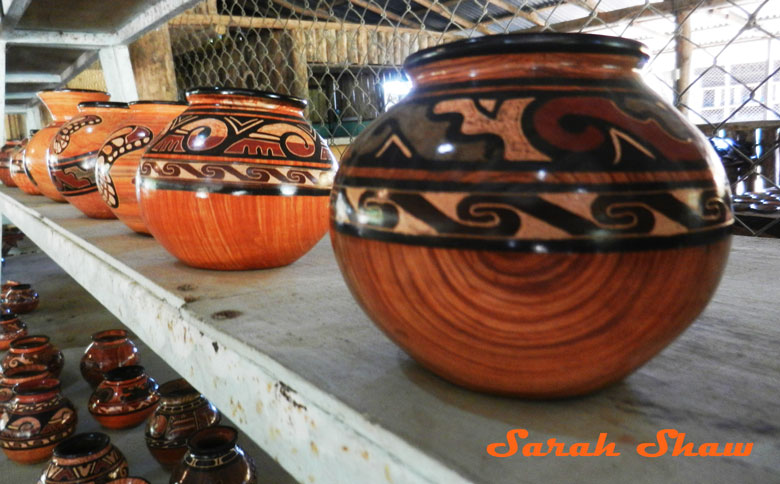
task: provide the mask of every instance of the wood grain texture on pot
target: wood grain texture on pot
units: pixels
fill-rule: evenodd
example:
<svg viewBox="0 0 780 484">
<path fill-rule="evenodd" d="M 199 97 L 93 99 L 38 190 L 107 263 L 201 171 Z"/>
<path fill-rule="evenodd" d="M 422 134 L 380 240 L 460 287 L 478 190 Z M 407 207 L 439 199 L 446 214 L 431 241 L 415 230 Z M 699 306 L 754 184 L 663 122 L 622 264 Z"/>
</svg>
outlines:
<svg viewBox="0 0 780 484">
<path fill-rule="evenodd" d="M 409 58 L 405 66 L 416 86 L 410 95 L 367 128 L 344 155 L 331 198 L 331 235 L 338 262 L 353 294 L 378 326 L 423 365 L 453 382 L 478 390 L 535 397 L 555 397 L 582 394 L 619 380 L 653 356 L 689 325 L 706 305 L 717 286 L 727 258 L 733 220 L 723 166 L 702 135 L 644 84 L 636 69 L 646 58 L 637 42 L 596 36 L 543 34 L 473 40 L 424 51 Z"/>
</svg>

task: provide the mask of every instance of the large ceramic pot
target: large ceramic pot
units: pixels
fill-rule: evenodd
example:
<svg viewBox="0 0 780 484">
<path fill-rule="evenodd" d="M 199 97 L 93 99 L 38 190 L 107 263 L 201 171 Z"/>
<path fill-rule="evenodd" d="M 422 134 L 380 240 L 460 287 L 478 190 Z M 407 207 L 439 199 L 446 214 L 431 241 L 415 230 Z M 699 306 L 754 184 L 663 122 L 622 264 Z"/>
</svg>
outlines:
<svg viewBox="0 0 780 484">
<path fill-rule="evenodd" d="M 82 375 L 94 389 L 103 379 L 103 374 L 117 367 L 136 365 L 140 362 L 136 345 L 128 338 L 126 330 L 116 329 L 97 332 L 92 335 L 92 342 L 87 348 L 80 361 L 80 370 Z"/>
<path fill-rule="evenodd" d="M 39 364 L 44 365 L 48 368 L 53 377 L 58 378 L 64 365 L 64 359 L 62 354 L 55 346 L 51 344 L 47 336 L 39 335 L 31 335 L 14 339 L 10 344 L 9 350 L 0 363 L 4 375 L 10 369 L 20 367 Z"/>
<path fill-rule="evenodd" d="M 108 436 L 102 433 L 94 432 L 74 435 L 58 444 L 54 449 L 52 458 L 37 484 L 106 484 L 116 479 L 128 477 L 128 464 L 122 453 L 112 445 Z"/>
<path fill-rule="evenodd" d="M 30 365 L 10 369 L 5 372 L 0 379 L 0 412 L 5 413 L 7 410 L 14 396 L 13 389 L 15 385 L 32 382 L 38 382 L 52 377 L 46 365 Z"/>
<path fill-rule="evenodd" d="M 159 389 L 160 399 L 158 406 L 146 423 L 145 438 L 147 446 L 157 461 L 167 467 L 172 467 L 180 462 L 186 451 L 188 438 L 200 429 L 218 424 L 221 418 L 218 410 L 184 379 L 177 379 L 161 385 Z"/>
<path fill-rule="evenodd" d="M 649 58 L 641 44 L 627 39 L 575 34 L 490 35 L 421 51 L 407 58 L 405 68 L 415 85 L 411 93 L 359 135 L 343 158 L 332 195 L 331 236 L 338 263 L 352 293 L 376 324 L 420 363 L 452 382 L 477 390 L 534 397 L 556 397 L 588 393 L 624 377 L 660 351 L 692 322 L 706 305 L 718 285 L 730 248 L 730 195 L 721 164 L 702 134 L 644 84 L 638 68 Z"/>
<path fill-rule="evenodd" d="M 24 314 L 29 313 L 36 309 L 39 303 L 39 295 L 30 284 L 15 284 L 1 292 L 0 297 L 0 304 L 3 309 L 18 314 Z"/>
<path fill-rule="evenodd" d="M 16 462 L 27 464 L 40 462 L 49 458 L 55 445 L 72 434 L 76 428 L 77 418 L 76 410 L 69 400 L 60 394 L 60 382 L 55 379 L 44 379 L 44 380 L 21 383 L 13 387 L 14 397 L 0 421 L 0 446 L 8 458 Z"/>
<path fill-rule="evenodd" d="M 290 264 L 314 246 L 327 230 L 327 195 L 331 186 L 335 160 L 324 142 L 303 116 L 305 100 L 256 91 L 213 88 L 202 88 L 187 93 L 190 106 L 144 154 L 140 168 L 139 201 L 144 222 L 152 235 L 169 251 L 186 264 L 197 267 L 224 270 L 258 269 Z"/>
<path fill-rule="evenodd" d="M 161 134 L 175 117 L 181 114 L 187 108 L 187 103 L 158 101 L 137 101 L 129 104 L 129 116 L 119 128 L 108 136 L 98 154 L 96 168 L 96 182 L 102 198 L 114 215 L 135 232 L 149 234 L 142 220 L 138 203 L 136 176 L 142 155 L 153 140 Z"/>
<path fill-rule="evenodd" d="M 18 315 L 12 313 L 0 314 L 0 350 L 4 351 L 9 349 L 11 341 L 17 338 L 22 337 L 27 335 L 27 327 L 25 323 L 19 319 Z"/>
<path fill-rule="evenodd" d="M 19 145 L 11 152 L 11 157 L 9 171 L 9 175 L 16 186 L 25 193 L 31 195 L 41 195 L 37 182 L 32 176 L 25 161 L 25 153 L 29 142 L 29 138 L 24 138 Z"/>
<path fill-rule="evenodd" d="M 16 187 L 15 183 L 11 177 L 10 172 L 11 155 L 16 147 L 20 144 L 21 140 L 9 140 L 0 150 L 0 181 L 5 185 L 9 187 Z"/>
<path fill-rule="evenodd" d="M 111 211 L 102 200 L 95 179 L 95 168 L 99 151 L 108 135 L 126 120 L 129 112 L 127 103 L 101 102 L 87 102 L 78 104 L 79 114 L 59 129 L 52 142 L 50 154 L 48 160 L 49 173 L 57 189 L 68 201 L 90 218 L 106 219 L 115 218 Z"/>
<path fill-rule="evenodd" d="M 107 93 L 99 91 L 67 89 L 39 92 L 38 96 L 50 113 L 52 121 L 49 125 L 39 131 L 31 138 L 28 148 L 25 153 L 25 161 L 42 194 L 55 201 L 64 202 L 65 198 L 59 193 L 49 175 L 47 159 L 50 155 L 50 145 L 60 128 L 78 114 L 78 104 L 82 102 L 95 101 L 106 101 L 110 98 Z"/>
<path fill-rule="evenodd" d="M 225 484 L 253 484 L 257 482 L 254 461 L 237 444 L 237 431 L 231 427 L 221 426 L 215 426 L 200 430 L 188 440 L 188 449 L 181 463 L 174 470 L 168 483 L 173 484 L 202 484 L 218 482 Z"/>
<path fill-rule="evenodd" d="M 147 375 L 142 366 L 134 365 L 115 368 L 105 373 L 104 379 L 90 397 L 88 404 L 88 410 L 92 415 L 102 426 L 112 429 L 130 428 L 139 425 L 151 415 L 159 401 L 158 386 L 155 380 Z"/>
</svg>

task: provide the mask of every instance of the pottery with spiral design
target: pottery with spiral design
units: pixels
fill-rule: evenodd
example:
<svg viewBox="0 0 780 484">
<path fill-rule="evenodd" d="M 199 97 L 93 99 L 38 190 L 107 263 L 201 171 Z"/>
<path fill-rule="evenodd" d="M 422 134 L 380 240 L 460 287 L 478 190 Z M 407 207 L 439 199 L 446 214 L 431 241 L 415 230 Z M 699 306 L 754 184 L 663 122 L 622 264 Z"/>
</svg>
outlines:
<svg viewBox="0 0 780 484">
<path fill-rule="evenodd" d="M 61 351 L 51 343 L 49 337 L 44 335 L 29 335 L 17 338 L 10 343 L 9 349 L 0 363 L 3 373 L 10 369 L 34 365 L 45 365 L 49 370 L 52 376 L 58 378 L 64 365 L 64 357 Z"/>
<path fill-rule="evenodd" d="M 414 85 L 410 94 L 362 131 L 342 159 L 331 199 L 331 237 L 339 266 L 353 295 L 376 324 L 418 362 L 449 381 L 475 390 L 530 397 L 560 397 L 588 393 L 624 378 L 664 348 L 700 314 L 717 287 L 728 257 L 732 218 L 729 189 L 721 163 L 701 133 L 643 82 L 639 69 L 649 57 L 641 43 L 626 39 L 578 34 L 489 35 L 420 51 L 407 59 L 404 66 Z"/>
<path fill-rule="evenodd" d="M 61 442 L 54 448 L 52 458 L 38 481 L 38 484 L 104 484 L 128 477 L 128 463 L 121 451 L 113 445 L 107 435 L 99 432 L 76 434 Z"/>
</svg>

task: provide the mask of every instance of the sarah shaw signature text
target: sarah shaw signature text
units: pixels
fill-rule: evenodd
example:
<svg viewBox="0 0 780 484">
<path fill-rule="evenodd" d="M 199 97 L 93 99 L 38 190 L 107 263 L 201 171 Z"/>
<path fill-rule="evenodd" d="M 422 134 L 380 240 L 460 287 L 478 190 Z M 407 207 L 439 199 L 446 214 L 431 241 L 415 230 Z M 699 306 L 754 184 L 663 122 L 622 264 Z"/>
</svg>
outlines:
<svg viewBox="0 0 780 484">
<path fill-rule="evenodd" d="M 584 442 L 579 442 L 568 445 L 553 438 L 549 439 L 545 442 L 528 442 L 521 445 L 517 439 L 528 439 L 529 433 L 524 429 L 514 429 L 507 432 L 506 443 L 492 443 L 487 446 L 487 453 L 495 457 L 504 458 L 513 456 L 519 452 L 522 456 L 529 457 L 551 455 L 565 457 L 594 457 L 598 456 L 613 457 L 622 455 L 616 449 L 616 443 L 607 441 L 607 433 L 600 433 L 595 445 Z M 654 458 L 669 454 L 673 456 L 700 456 L 704 457 L 733 456 L 750 456 L 754 443 L 725 443 L 705 442 L 698 445 L 693 442 L 685 442 L 685 434 L 673 429 L 664 429 L 657 432 L 655 442 L 642 443 L 636 446 L 636 452 L 643 457 Z"/>
</svg>

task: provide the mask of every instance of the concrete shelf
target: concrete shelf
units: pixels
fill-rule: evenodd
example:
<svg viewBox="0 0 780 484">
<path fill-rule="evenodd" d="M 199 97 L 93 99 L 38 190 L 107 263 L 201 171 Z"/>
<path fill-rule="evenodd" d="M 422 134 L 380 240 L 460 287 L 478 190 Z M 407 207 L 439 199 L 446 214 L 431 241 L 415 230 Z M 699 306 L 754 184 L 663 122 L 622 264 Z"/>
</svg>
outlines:
<svg viewBox="0 0 780 484">
<path fill-rule="evenodd" d="M 774 356 L 780 343 L 776 275 L 780 267 L 780 243 L 776 240 L 736 237 L 727 273 L 711 305 L 693 326 L 661 354 L 623 382 L 588 397 L 559 401 L 530 401 L 492 397 L 460 389 L 422 369 L 377 330 L 353 300 L 339 272 L 327 237 L 302 259 L 287 267 L 265 271 L 217 272 L 189 268 L 178 262 L 151 238 L 130 233 L 120 222 L 88 220 L 73 207 L 5 188 L 0 189 L 0 211 L 176 371 L 189 380 L 301 483 L 410 483 L 633 482 L 771 482 L 779 473 L 780 361 Z M 618 445 L 619 457 L 491 457 L 485 446 L 504 441 L 507 430 L 526 428 L 529 441 L 596 442 L 601 432 Z M 661 429 L 677 429 L 693 442 L 753 442 L 753 452 L 747 457 L 718 458 L 678 457 L 645 458 L 636 453 L 638 443 L 653 442 Z"/>
</svg>

